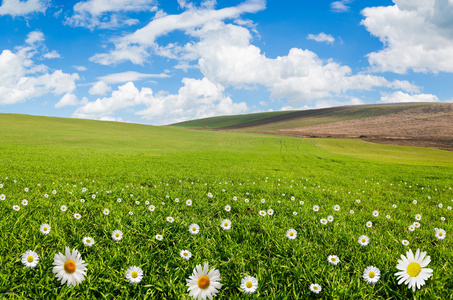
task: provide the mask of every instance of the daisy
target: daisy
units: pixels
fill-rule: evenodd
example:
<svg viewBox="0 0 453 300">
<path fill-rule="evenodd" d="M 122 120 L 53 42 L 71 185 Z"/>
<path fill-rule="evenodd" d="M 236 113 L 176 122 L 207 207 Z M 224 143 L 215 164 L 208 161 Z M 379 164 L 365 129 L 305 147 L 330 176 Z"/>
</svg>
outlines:
<svg viewBox="0 0 453 300">
<path fill-rule="evenodd" d="M 299 202 L 301 206 L 302 205 L 304 204 L 304 201 L 301 201 Z"/>
<path fill-rule="evenodd" d="M 260 210 L 259 213 L 259 215 L 264 216 L 262 217 L 266 216 L 266 211 L 262 210 Z"/>
<path fill-rule="evenodd" d="M 210 198 L 214 197 L 213 196 L 213 194 L 209 192 L 208 192 L 207 196 Z"/>
<path fill-rule="evenodd" d="M 433 270 L 425 267 L 430 263 L 430 256 L 425 256 L 427 252 L 421 252 L 418 248 L 414 257 L 414 254 L 410 248 L 406 253 L 406 257 L 403 255 L 401 255 L 402 260 L 398 260 L 396 268 L 401 271 L 396 273 L 393 275 L 397 276 L 398 284 L 404 283 L 405 284 L 414 291 L 424 285 L 426 280 L 432 276 Z"/>
<path fill-rule="evenodd" d="M 107 214 L 108 216 L 110 212 L 109 209 L 105 208 L 103 211 L 103 214 L 107 216 Z"/>
<path fill-rule="evenodd" d="M 183 258 L 187 260 L 189 260 L 190 259 L 192 255 L 190 251 L 186 250 L 181 250 L 180 255 Z"/>
<path fill-rule="evenodd" d="M 363 275 L 363 279 L 369 284 L 374 284 L 378 282 L 380 278 L 380 270 L 376 267 L 372 266 L 368 266 L 368 267 L 364 269 Z"/>
<path fill-rule="evenodd" d="M 340 206 L 338 204 L 336 205 L 335 205 L 333 209 L 336 211 L 339 211 L 340 210 Z"/>
<path fill-rule="evenodd" d="M 329 222 L 333 222 L 334 218 L 333 216 L 329 215 L 327 218 L 327 219 Z"/>
<path fill-rule="evenodd" d="M 440 229 L 436 230 L 436 231 L 435 235 L 438 240 L 442 240 L 445 239 L 446 235 L 446 231 L 443 229 Z"/>
<path fill-rule="evenodd" d="M 361 201 L 362 200 L 358 199 L 355 201 L 359 204 Z"/>
<path fill-rule="evenodd" d="M 128 268 L 126 272 L 126 279 L 130 281 L 129 282 L 133 284 L 137 284 L 142 280 L 143 276 L 143 272 L 141 268 L 136 266 L 132 266 Z"/>
<path fill-rule="evenodd" d="M 393 208 L 397 208 L 397 205 L 395 204 L 392 205 Z"/>
<path fill-rule="evenodd" d="M 3 201 L 6 199 L 6 196 L 3 194 L 0 195 L 0 200 Z"/>
<path fill-rule="evenodd" d="M 413 202 L 412 200 L 413 204 L 417 204 L 417 200 L 413 200 Z"/>
<path fill-rule="evenodd" d="M 420 228 L 420 223 L 418 222 L 414 222 L 413 224 L 416 228 Z"/>
<path fill-rule="evenodd" d="M 310 286 L 310 290 L 315 293 L 318 294 L 322 289 L 320 285 L 318 284 L 311 284 Z"/>
<path fill-rule="evenodd" d="M 135 201 L 135 204 L 138 205 L 141 203 L 139 201 Z"/>
<path fill-rule="evenodd" d="M 55 191 L 54 189 L 52 192 L 53 195 L 56 195 L 57 193 L 56 189 Z"/>
<path fill-rule="evenodd" d="M 61 211 L 64 212 L 67 210 L 67 206 L 66 205 L 62 205 L 60 208 Z"/>
<path fill-rule="evenodd" d="M 386 215 L 386 218 L 389 219 L 392 217 L 390 215 Z"/>
<path fill-rule="evenodd" d="M 96 197 L 96 195 L 94 193 L 91 197 L 93 198 L 91 199 L 95 199 Z"/>
<path fill-rule="evenodd" d="M 350 214 L 354 214 L 354 210 L 350 210 Z"/>
<path fill-rule="evenodd" d="M 153 212 L 155 210 L 155 206 L 153 205 L 151 205 L 148 207 L 149 211 Z"/>
<path fill-rule="evenodd" d="M 369 242 L 369 237 L 365 235 L 361 235 L 358 240 L 358 243 L 362 246 L 367 246 Z"/>
<path fill-rule="evenodd" d="M 409 245 L 409 241 L 407 240 L 402 240 L 402 244 L 405 246 L 408 246 Z"/>
<path fill-rule="evenodd" d="M 237 197 L 235 195 L 233 198 L 233 201 L 237 201 Z"/>
<path fill-rule="evenodd" d="M 170 216 L 166 218 L 167 221 L 171 223 L 175 222 L 174 221 L 174 218 L 173 218 Z"/>
<path fill-rule="evenodd" d="M 158 234 L 155 236 L 155 238 L 156 240 L 161 241 L 163 240 L 163 236 Z"/>
<path fill-rule="evenodd" d="M 85 199 L 80 199 L 81 204 L 82 203 L 85 203 Z"/>
<path fill-rule="evenodd" d="M 452 210 L 452 207 L 450 206 L 447 207 L 448 210 Z"/>
<path fill-rule="evenodd" d="M 337 265 L 340 261 L 338 257 L 339 256 L 333 255 L 329 255 L 327 261 L 332 264 L 335 265 Z"/>
<path fill-rule="evenodd" d="M 20 209 L 21 208 L 17 205 L 13 205 L 13 209 L 16 211 L 19 211 Z"/>
<path fill-rule="evenodd" d="M 265 203 L 265 199 L 261 199 L 261 203 Z"/>
<path fill-rule="evenodd" d="M 148 206 L 150 202 L 147 200 L 145 202 L 146 207 L 147 206 Z M 176 200 L 175 198 L 175 202 L 177 202 L 180 200 L 178 198 L 178 201 L 176 201 Z"/>
<path fill-rule="evenodd" d="M 191 234 L 195 234 L 194 235 L 199 233 L 200 229 L 199 225 L 198 225 L 194 223 L 195 224 L 191 224 L 189 227 L 189 231 Z"/>
<path fill-rule="evenodd" d="M 249 199 L 245 199 L 244 201 L 245 203 L 249 203 Z"/>
<path fill-rule="evenodd" d="M 322 219 L 320 220 L 321 224 L 326 225 L 328 221 L 326 219 Z"/>
<path fill-rule="evenodd" d="M 86 187 L 82 188 L 82 193 L 84 193 L 88 190 L 85 188 Z"/>
<path fill-rule="evenodd" d="M 294 210 L 293 215 L 297 215 L 297 211 L 296 213 Z"/>
<path fill-rule="evenodd" d="M 274 214 L 274 210 L 272 209 L 268 209 L 267 212 L 268 215 L 270 216 Z"/>
<path fill-rule="evenodd" d="M 366 222 L 366 226 L 369 228 L 370 228 L 374 225 L 373 224 L 371 221 L 367 221 L 369 222 Z"/>
<path fill-rule="evenodd" d="M 37 253 L 36 252 L 31 250 L 27 250 L 27 251 L 23 253 L 21 262 L 22 262 L 23 265 L 28 268 L 35 268 L 37 265 L 39 261 L 39 257 Z"/>
<path fill-rule="evenodd" d="M 40 230 L 42 234 L 47 235 L 50 233 L 51 226 L 49 224 L 45 223 L 40 226 Z"/>
<path fill-rule="evenodd" d="M 132 217 L 133 213 L 132 211 L 131 211 L 129 211 L 129 215 L 131 215 Z"/>
<path fill-rule="evenodd" d="M 227 219 L 223 219 L 225 220 L 222 220 L 221 225 L 222 229 L 227 230 L 231 229 L 231 225 L 232 225 L 231 221 Z"/>
<path fill-rule="evenodd" d="M 55 254 L 53 265 L 55 266 L 52 271 L 52 272 L 56 274 L 56 279 L 61 280 L 61 284 L 67 282 L 67 286 L 71 285 L 75 286 L 85 279 L 87 263 L 81 258 L 81 254 L 75 249 L 73 249 L 72 254 L 69 247 L 65 247 L 65 255 L 61 254 L 63 253 Z"/>
<path fill-rule="evenodd" d="M 441 217 L 441 221 L 445 221 L 445 217 Z"/>
<path fill-rule="evenodd" d="M 230 205 L 226 205 L 224 208 L 224 210 L 228 212 L 231 211 L 231 206 Z"/>
<path fill-rule="evenodd" d="M 378 217 L 379 216 L 379 212 L 376 210 L 375 211 L 374 210 L 372 214 L 374 217 Z"/>
<path fill-rule="evenodd" d="M 81 218 L 81 215 L 77 213 L 75 215 L 74 213 L 74 218 L 78 220 Z"/>
<path fill-rule="evenodd" d="M 186 199 L 186 204 L 187 206 L 191 206 L 192 204 L 192 200 L 188 199 L 187 201 Z"/>
<path fill-rule="evenodd" d="M 117 198 L 117 202 L 120 203 L 121 203 L 122 199 L 121 198 Z"/>
<path fill-rule="evenodd" d="M 408 227 L 409 231 L 413 232 L 415 230 L 415 226 L 413 224 Z"/>
<path fill-rule="evenodd" d="M 29 188 L 27 187 L 25 188 L 24 189 L 25 192 L 29 192 Z"/>
<path fill-rule="evenodd" d="M 292 200 L 290 201 L 292 201 L 296 200 L 295 199 L 294 195 L 293 197 L 292 195 L 290 199 Z"/>
<path fill-rule="evenodd" d="M 28 200 L 27 199 L 23 199 L 21 203 L 22 203 L 23 206 L 27 206 L 28 204 Z"/>
<path fill-rule="evenodd" d="M 245 292 L 243 293 L 251 294 L 255 292 L 257 290 L 258 286 L 258 282 L 256 278 L 251 276 L 245 276 L 241 281 L 241 283 L 240 288 Z"/>
<path fill-rule="evenodd" d="M 116 241 L 120 241 L 122 239 L 123 233 L 119 230 L 114 230 L 112 233 L 112 238 Z"/>
<path fill-rule="evenodd" d="M 94 239 L 93 239 L 90 237 L 84 237 L 82 241 L 85 245 L 91 247 L 93 244 L 94 246 Z"/>
<path fill-rule="evenodd" d="M 288 229 L 286 235 L 288 239 L 293 240 L 297 237 L 297 231 L 294 229 Z"/>
<path fill-rule="evenodd" d="M 442 202 L 441 204 L 440 202 L 438 205 L 439 208 L 442 208 L 443 206 Z"/>
<path fill-rule="evenodd" d="M 415 217 L 416 220 L 419 221 L 421 220 L 421 215 L 419 214 L 418 213 Z"/>
<path fill-rule="evenodd" d="M 318 205 L 314 205 L 313 207 L 313 211 L 317 212 L 318 210 L 319 212 L 319 206 Z"/>
<path fill-rule="evenodd" d="M 222 285 L 219 281 L 221 280 L 219 270 L 215 269 L 209 270 L 209 264 L 205 261 L 203 269 L 201 265 L 198 265 L 194 268 L 193 273 L 188 279 L 186 279 L 189 295 L 193 297 L 193 299 L 201 299 L 205 300 L 207 298 L 212 299 L 218 292 Z"/>
</svg>

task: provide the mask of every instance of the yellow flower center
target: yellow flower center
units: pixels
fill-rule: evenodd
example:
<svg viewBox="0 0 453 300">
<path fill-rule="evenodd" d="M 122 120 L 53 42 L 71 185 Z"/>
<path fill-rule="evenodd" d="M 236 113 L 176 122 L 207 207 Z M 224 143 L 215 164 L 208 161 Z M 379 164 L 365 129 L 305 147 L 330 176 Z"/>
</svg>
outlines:
<svg viewBox="0 0 453 300">
<path fill-rule="evenodd" d="M 119 233 L 117 233 L 119 232 L 115 233 L 115 237 L 119 238 L 117 237 L 119 237 Z"/>
<path fill-rule="evenodd" d="M 251 288 L 253 284 L 251 281 L 247 281 L 246 283 L 246 287 L 249 288 Z"/>
<path fill-rule="evenodd" d="M 76 266 L 75 262 L 71 260 L 67 260 L 64 264 L 64 268 L 67 273 L 71 273 L 71 274 L 75 272 L 76 270 Z"/>
<path fill-rule="evenodd" d="M 199 288 L 204 289 L 208 288 L 210 284 L 210 278 L 204 275 L 199 278 L 197 283 Z"/>
<path fill-rule="evenodd" d="M 416 262 L 413 262 L 409 264 L 407 268 L 407 274 L 412 277 L 416 277 L 420 274 L 421 270 L 421 268 L 420 264 Z"/>
<path fill-rule="evenodd" d="M 294 233 L 292 232 L 291 231 L 289 235 L 291 236 L 294 236 Z"/>
<path fill-rule="evenodd" d="M 224 226 L 227 227 L 228 225 L 227 221 L 226 223 L 225 221 Z"/>
<path fill-rule="evenodd" d="M 47 231 L 47 229 L 49 228 L 45 227 L 44 226 L 43 231 Z"/>
<path fill-rule="evenodd" d="M 317 286 L 313 286 L 314 291 L 315 290 L 318 290 L 318 287 Z"/>
<path fill-rule="evenodd" d="M 32 257 L 31 255 L 27 257 L 27 261 L 30 263 L 34 261 L 33 255 Z"/>
<path fill-rule="evenodd" d="M 438 235 L 441 236 L 444 234 L 441 232 L 439 232 Z"/>
<path fill-rule="evenodd" d="M 138 276 L 138 272 L 137 271 L 133 271 L 131 274 L 132 279 L 133 278 L 137 278 Z"/>
<path fill-rule="evenodd" d="M 188 253 L 186 252 L 183 253 L 184 256 L 188 256 Z"/>
<path fill-rule="evenodd" d="M 192 227 L 192 231 L 196 231 L 196 227 Z"/>
<path fill-rule="evenodd" d="M 86 243 L 91 243 L 91 241 L 92 240 L 88 239 L 87 238 Z"/>
<path fill-rule="evenodd" d="M 336 261 L 336 259 L 335 258 L 331 258 L 332 261 Z"/>
<path fill-rule="evenodd" d="M 365 237 L 364 239 L 363 237 L 361 241 L 363 242 L 361 243 L 363 243 L 367 242 L 366 241 Z"/>
<path fill-rule="evenodd" d="M 374 278 L 375 277 L 375 273 L 372 271 L 370 271 L 368 275 L 370 279 L 371 278 Z"/>
</svg>

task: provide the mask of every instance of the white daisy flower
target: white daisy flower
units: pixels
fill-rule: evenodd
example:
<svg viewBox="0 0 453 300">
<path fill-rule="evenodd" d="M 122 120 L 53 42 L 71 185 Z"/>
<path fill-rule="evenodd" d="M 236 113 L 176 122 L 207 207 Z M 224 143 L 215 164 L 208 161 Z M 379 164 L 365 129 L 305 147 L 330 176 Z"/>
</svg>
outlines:
<svg viewBox="0 0 453 300">
<path fill-rule="evenodd" d="M 245 203 L 249 203 L 249 199 L 245 199 L 244 201 Z"/>
<path fill-rule="evenodd" d="M 294 210 L 293 215 L 297 215 L 297 211 L 296 213 Z"/>
<path fill-rule="evenodd" d="M 421 226 L 419 222 L 414 222 L 413 224 L 416 228 L 420 228 L 420 226 Z"/>
<path fill-rule="evenodd" d="M 412 204 L 417 204 L 417 200 L 414 199 L 412 202 L 414 203 Z"/>
<path fill-rule="evenodd" d="M 117 202 L 120 203 L 121 203 L 122 199 L 121 198 L 117 198 Z"/>
<path fill-rule="evenodd" d="M 405 246 L 408 246 L 409 245 L 409 241 L 407 240 L 402 240 L 402 244 Z"/>
<path fill-rule="evenodd" d="M 129 280 L 130 283 L 134 284 L 138 284 L 143 278 L 143 272 L 141 268 L 136 266 L 132 266 L 128 268 L 126 272 L 126 279 Z"/>
<path fill-rule="evenodd" d="M 443 204 L 441 203 L 439 203 L 438 206 L 439 208 L 443 208 Z"/>
<path fill-rule="evenodd" d="M 367 221 L 369 222 L 366 222 L 366 226 L 369 228 L 370 228 L 374 225 L 373 224 L 371 221 Z"/>
<path fill-rule="evenodd" d="M 256 278 L 251 276 L 245 276 L 241 281 L 240 289 L 241 288 L 246 294 L 252 294 L 257 290 L 258 286 L 258 282 Z"/>
<path fill-rule="evenodd" d="M 409 231 L 413 232 L 415 230 L 415 226 L 412 224 L 408 227 Z"/>
<path fill-rule="evenodd" d="M 82 241 L 85 245 L 90 247 L 94 245 L 95 242 L 93 238 L 89 237 L 84 237 Z"/>
<path fill-rule="evenodd" d="M 156 240 L 161 241 L 163 240 L 163 236 L 158 234 L 155 236 L 155 238 Z"/>
<path fill-rule="evenodd" d="M 329 255 L 327 259 L 328 262 L 334 265 L 337 265 L 340 261 L 338 257 L 339 256 L 333 255 Z"/>
<path fill-rule="evenodd" d="M 61 205 L 60 209 L 63 213 L 64 212 L 67 210 L 67 206 L 65 205 Z"/>
<path fill-rule="evenodd" d="M 24 266 L 28 268 L 35 268 L 37 265 L 39 261 L 39 257 L 37 253 L 36 252 L 31 250 L 28 250 L 23 253 L 21 261 Z"/>
<path fill-rule="evenodd" d="M 85 203 L 85 199 L 80 199 L 81 204 L 82 203 Z"/>
<path fill-rule="evenodd" d="M 378 217 L 379 216 L 379 212 L 376 210 L 374 210 L 372 214 L 374 217 Z"/>
<path fill-rule="evenodd" d="M 267 211 L 261 210 L 260 209 L 259 214 L 260 216 L 265 217 L 267 213 L 265 212 Z"/>
<path fill-rule="evenodd" d="M 135 204 L 138 205 L 140 204 L 140 201 L 135 201 Z"/>
<path fill-rule="evenodd" d="M 447 207 L 448 210 L 452 210 L 452 207 L 450 206 Z"/>
<path fill-rule="evenodd" d="M 187 260 L 189 260 L 190 259 L 192 255 L 190 251 L 186 250 L 181 250 L 180 255 L 183 258 Z"/>
<path fill-rule="evenodd" d="M 17 205 L 13 205 L 13 208 L 12 206 L 13 210 L 18 211 L 20 210 L 20 207 Z"/>
<path fill-rule="evenodd" d="M 233 198 L 233 201 L 237 201 L 237 197 L 235 195 Z"/>
<path fill-rule="evenodd" d="M 6 196 L 3 194 L 0 195 L 0 200 L 3 201 L 6 199 Z"/>
<path fill-rule="evenodd" d="M 394 274 L 397 276 L 398 284 L 404 283 L 415 292 L 416 289 L 419 289 L 425 284 L 425 280 L 429 279 L 433 274 L 433 269 L 425 268 L 430 262 L 430 256 L 425 256 L 427 252 L 421 252 L 418 248 L 414 257 L 414 254 L 410 248 L 406 253 L 406 257 L 403 255 L 401 255 L 402 260 L 398 260 L 397 268 L 401 271 Z"/>
<path fill-rule="evenodd" d="M 319 206 L 318 205 L 314 205 L 313 207 L 313 211 L 318 212 L 319 210 Z"/>
<path fill-rule="evenodd" d="M 147 206 L 149 206 L 149 202 L 150 203 L 147 199 L 145 202 L 146 207 Z M 176 201 L 177 202 L 180 200 Z"/>
<path fill-rule="evenodd" d="M 301 201 L 299 202 L 301 206 L 302 205 L 304 204 L 304 201 Z"/>
<path fill-rule="evenodd" d="M 153 212 L 155 210 L 155 206 L 153 205 L 151 205 L 148 207 L 149 211 Z"/>
<path fill-rule="evenodd" d="M 288 239 L 293 240 L 297 237 L 297 232 L 296 230 L 291 228 L 292 229 L 288 229 L 286 235 Z"/>
<path fill-rule="evenodd" d="M 310 286 L 310 290 L 315 293 L 318 294 L 322 289 L 320 285 L 318 284 L 311 284 Z"/>
<path fill-rule="evenodd" d="M 192 201 L 193 200 L 190 199 L 186 200 L 186 204 L 187 206 L 191 206 L 192 205 Z"/>
<path fill-rule="evenodd" d="M 95 193 L 94 195 L 93 193 L 91 197 L 93 198 L 91 199 L 93 199 L 97 198 L 96 197 Z"/>
<path fill-rule="evenodd" d="M 118 230 L 114 230 L 112 233 L 112 236 L 113 240 L 118 241 L 120 241 L 121 240 L 123 235 L 122 231 Z"/>
<path fill-rule="evenodd" d="M 327 218 L 327 219 L 329 222 L 333 222 L 334 218 L 333 216 L 329 215 Z"/>
<path fill-rule="evenodd" d="M 445 217 L 441 217 L 441 219 L 440 217 L 441 221 L 445 221 Z"/>
<path fill-rule="evenodd" d="M 201 265 L 198 265 L 194 268 L 193 273 L 188 279 L 186 279 L 189 295 L 195 299 L 201 299 L 205 300 L 207 298 L 212 299 L 218 292 L 222 285 L 219 281 L 221 280 L 219 270 L 215 269 L 209 270 L 209 264 L 205 261 L 203 269 Z"/>
<path fill-rule="evenodd" d="M 274 214 L 274 210 L 272 209 L 268 209 L 267 212 L 268 215 L 271 216 Z"/>
<path fill-rule="evenodd" d="M 419 221 L 421 220 L 421 215 L 419 214 L 418 213 L 415 217 L 416 220 Z"/>
<path fill-rule="evenodd" d="M 191 234 L 195 234 L 194 235 L 199 233 L 200 229 L 199 225 L 198 225 L 194 223 L 190 225 L 189 227 L 189 231 Z"/>
<path fill-rule="evenodd" d="M 377 267 L 373 266 L 369 266 L 365 268 L 363 274 L 363 279 L 369 284 L 374 284 L 378 282 L 380 278 L 380 271 Z"/>
<path fill-rule="evenodd" d="M 362 200 L 358 199 L 355 201 L 359 204 L 361 201 Z"/>
<path fill-rule="evenodd" d="M 81 216 L 79 213 L 75 213 L 77 214 L 74 214 L 74 218 L 78 220 L 82 217 Z"/>
<path fill-rule="evenodd" d="M 333 208 L 335 211 L 339 211 L 340 210 L 340 206 L 337 204 L 333 206 L 335 207 Z"/>
<path fill-rule="evenodd" d="M 23 199 L 21 203 L 22 203 L 23 206 L 27 206 L 28 204 L 28 200 L 27 199 Z"/>
<path fill-rule="evenodd" d="M 369 237 L 365 235 L 361 235 L 358 240 L 358 243 L 362 246 L 367 246 L 369 242 Z"/>
<path fill-rule="evenodd" d="M 397 208 L 397 205 L 395 204 L 392 205 L 393 208 Z"/>
<path fill-rule="evenodd" d="M 178 200 L 180 199 L 176 198 L 173 200 L 177 203 L 180 201 Z M 146 201 L 145 204 L 148 205 L 149 205 L 149 201 Z"/>
<path fill-rule="evenodd" d="M 84 193 L 88 190 L 85 188 L 86 187 L 82 188 L 82 193 Z"/>
<path fill-rule="evenodd" d="M 207 195 L 209 198 L 213 198 L 213 194 L 211 193 L 209 191 Z"/>
<path fill-rule="evenodd" d="M 443 229 L 440 229 L 436 230 L 436 231 L 435 235 L 438 240 L 442 240 L 445 239 L 446 235 L 446 231 Z"/>
<path fill-rule="evenodd" d="M 56 195 L 57 193 L 56 189 L 55 191 L 54 189 L 52 192 L 53 195 Z"/>
<path fill-rule="evenodd" d="M 49 224 L 45 223 L 40 226 L 40 230 L 42 234 L 47 235 L 50 233 L 51 227 Z"/>
<path fill-rule="evenodd" d="M 386 215 L 386 218 L 389 219 L 392 217 L 390 215 Z"/>
<path fill-rule="evenodd" d="M 261 199 L 261 203 L 265 203 L 265 199 Z"/>
<path fill-rule="evenodd" d="M 350 214 L 354 214 L 354 210 L 350 210 Z"/>
<path fill-rule="evenodd" d="M 71 285 L 75 286 L 83 281 L 85 278 L 87 268 L 86 267 L 88 264 L 81 258 L 81 254 L 74 248 L 71 254 L 70 247 L 65 247 L 65 255 L 61 254 L 63 253 L 55 254 L 53 265 L 55 266 L 52 271 L 52 272 L 56 274 L 56 278 L 61 281 L 61 285 L 67 282 L 67 286 Z"/>
<path fill-rule="evenodd" d="M 47 198 L 50 196 L 48 194 L 44 194 L 44 197 Z"/>
<path fill-rule="evenodd" d="M 231 229 L 232 224 L 230 220 L 226 219 L 224 219 L 223 221 L 222 219 L 221 225 L 222 229 L 227 230 Z"/>
<path fill-rule="evenodd" d="M 231 211 L 231 206 L 230 205 L 226 205 L 224 208 L 224 210 L 228 212 Z"/>
<path fill-rule="evenodd" d="M 24 190 L 25 192 L 29 192 L 29 188 L 27 187 L 25 187 Z"/>
<path fill-rule="evenodd" d="M 105 208 L 103 211 L 103 214 L 107 216 L 108 216 L 110 212 L 109 209 Z"/>
<path fill-rule="evenodd" d="M 131 211 L 129 211 L 129 215 L 131 215 L 132 217 L 133 213 L 132 211 Z"/>
<path fill-rule="evenodd" d="M 323 217 L 320 221 L 320 223 L 323 225 L 325 225 L 329 222 L 325 219 Z"/>
<path fill-rule="evenodd" d="M 171 223 L 175 222 L 174 221 L 174 218 L 170 216 L 166 218 L 167 221 Z"/>
</svg>

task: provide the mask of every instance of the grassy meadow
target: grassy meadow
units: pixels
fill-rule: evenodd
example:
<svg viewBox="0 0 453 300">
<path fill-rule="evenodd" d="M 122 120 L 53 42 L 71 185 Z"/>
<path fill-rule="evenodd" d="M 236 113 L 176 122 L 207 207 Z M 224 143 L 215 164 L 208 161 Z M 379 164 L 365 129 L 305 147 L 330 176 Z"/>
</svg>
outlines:
<svg viewBox="0 0 453 300">
<path fill-rule="evenodd" d="M 453 214 L 453 152 L 431 149 L 372 144 L 358 140 L 304 139 L 291 137 L 233 132 L 209 131 L 108 122 L 0 114 L 0 192 L 5 198 L 0 204 L 2 238 L 0 242 L 0 297 L 15 299 L 97 299 L 101 298 L 160 299 L 191 299 L 185 283 L 196 265 L 209 261 L 209 267 L 220 270 L 222 287 L 216 299 L 453 299 L 453 254 L 452 250 Z M 432 258 L 427 268 L 433 269 L 433 275 L 416 293 L 396 281 L 397 261 L 411 248 L 414 252 L 419 248 Z M 76 287 L 61 285 L 52 272 L 54 254 L 64 251 L 65 246 L 79 250 L 88 265 L 87 277 Z M 258 279 L 258 289 L 253 295 L 244 294 L 240 288 L 241 279 L 248 274 Z M 372 264 L 381 270 L 381 279 L 374 285 L 367 284 L 362 277 L 364 269 Z M 20 261 L 25 250 L 35 250 L 39 256 L 39 264 L 33 269 L 26 268 Z M 126 270 L 133 265 L 143 268 L 143 280 L 134 286 L 125 278 Z M 434 228 L 442 228 L 448 233 L 444 240 L 436 240 Z M 117 229 L 123 231 L 123 239 L 117 242 L 112 239 L 112 232 Z M 371 239 L 367 246 L 358 245 L 358 237 L 365 234 Z M 328 255 L 337 255 L 341 262 L 335 266 L 327 262 Z M 407 229 L 421 214 L 420 227 L 411 232 Z M 44 222 L 51 226 L 50 234 L 44 236 L 39 229 Z M 220 226 L 222 219 L 231 220 L 232 228 L 224 231 Z M 200 232 L 195 235 L 188 232 L 191 223 L 200 225 Z M 182 259 L 179 254 L 184 248 L 193 254 L 189 260 Z M 312 293 L 309 288 L 315 282 L 323 288 L 319 294 Z M 291 228 L 297 231 L 296 240 L 287 239 L 286 232 Z M 90 247 L 83 245 L 82 239 L 89 236 L 96 242 Z M 274 210 L 273 215 L 260 216 L 259 211 Z M 332 215 L 333 221 L 324 225 L 319 221 Z M 369 220 L 374 224 L 370 229 L 365 225 Z M 61 205 L 67 205 L 67 211 L 60 211 Z M 404 246 L 401 240 L 409 240 L 409 246 Z M 163 235 L 162 241 L 156 240 L 155 235 Z M 334 205 L 340 205 L 340 211 L 333 210 Z M 29 200 L 27 205 L 20 204 L 23 199 Z M 319 206 L 318 213 L 313 210 L 314 204 Z M 79 221 L 73 217 L 76 213 L 81 215 Z M 192 200 L 192 206 L 185 205 L 188 199 Z M 109 209 L 109 215 L 102 214 L 105 208 Z M 231 205 L 231 211 L 224 210 L 226 205 Z M 376 209 L 380 214 L 376 217 L 372 214 Z"/>
</svg>

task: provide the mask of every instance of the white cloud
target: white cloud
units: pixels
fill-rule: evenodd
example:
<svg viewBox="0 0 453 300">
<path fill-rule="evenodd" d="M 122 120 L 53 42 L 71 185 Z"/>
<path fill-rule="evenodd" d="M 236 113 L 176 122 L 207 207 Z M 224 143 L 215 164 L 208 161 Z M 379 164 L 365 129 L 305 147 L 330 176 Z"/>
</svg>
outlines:
<svg viewBox="0 0 453 300">
<path fill-rule="evenodd" d="M 95 101 L 87 103 L 74 112 L 73 117 L 79 118 L 102 119 L 116 119 L 115 114 L 117 111 L 127 109 L 135 109 L 137 114 L 157 125 L 166 124 L 197 118 L 202 118 L 216 115 L 237 114 L 246 112 L 248 108 L 244 102 L 238 103 L 234 103 L 230 98 L 223 95 L 224 89 L 221 85 L 215 84 L 204 78 L 200 80 L 187 78 L 183 78 L 183 82 L 184 86 L 180 88 L 177 94 L 158 93 L 156 96 L 150 88 L 143 88 L 139 91 L 131 81 L 117 88 L 118 90 L 113 91 L 110 97 L 99 98 Z"/>
<path fill-rule="evenodd" d="M 44 35 L 41 31 L 32 31 L 27 35 L 27 39 L 25 41 L 26 43 L 31 45 L 37 43 L 37 42 L 41 42 L 45 40 Z"/>
<path fill-rule="evenodd" d="M 245 13 L 252 13 L 265 9 L 265 0 L 248 0 L 237 6 L 214 10 L 211 6 L 194 9 L 189 9 L 178 15 L 166 15 L 156 18 L 144 27 L 138 30 L 133 33 L 114 40 L 115 48 L 107 53 L 96 54 L 89 60 L 105 65 L 113 64 L 129 60 L 135 64 L 142 64 L 151 56 L 149 52 L 158 47 L 155 43 L 156 38 L 166 34 L 175 30 L 191 31 L 208 23 L 228 19 L 234 19 Z"/>
<path fill-rule="evenodd" d="M 404 93 L 400 91 L 398 91 L 391 94 L 383 95 L 381 98 L 378 102 L 381 103 L 409 103 L 414 102 L 412 103 L 421 102 L 439 102 L 439 100 L 437 96 L 430 94 L 418 94 L 412 95 Z"/>
<path fill-rule="evenodd" d="M 368 54 L 368 60 L 374 70 L 384 72 L 388 71 L 402 74 L 410 70 L 417 72 L 453 72 L 453 1 L 449 0 L 392 0 L 396 4 L 392 6 L 369 7 L 361 11 L 365 18 L 362 23 L 371 34 L 379 38 L 384 45 L 382 50 Z"/>
<path fill-rule="evenodd" d="M 55 108 L 61 108 L 67 106 L 74 106 L 87 103 L 88 101 L 86 97 L 83 98 L 82 101 L 79 101 L 76 95 L 75 95 L 71 93 L 66 93 L 59 101 L 59 102 L 55 104 Z"/>
<path fill-rule="evenodd" d="M 43 55 L 44 58 L 49 59 L 57 58 L 61 58 L 60 54 L 57 51 L 53 50 L 52 51 L 47 53 Z"/>
<path fill-rule="evenodd" d="M 111 87 L 104 81 L 101 81 L 103 80 L 97 82 L 90 88 L 89 93 L 91 95 L 104 95 L 108 92 L 111 91 Z"/>
<path fill-rule="evenodd" d="M 312 40 L 314 40 L 318 42 L 323 42 L 332 43 L 336 40 L 330 34 L 326 34 L 323 32 L 321 32 L 321 33 L 317 35 L 311 34 L 310 33 L 307 37 L 307 39 Z"/>
<path fill-rule="evenodd" d="M 117 83 L 122 83 L 130 81 L 136 81 L 141 80 L 147 78 L 166 78 L 170 77 L 169 75 L 164 73 L 158 74 L 149 74 L 141 73 L 133 71 L 128 71 L 126 72 L 116 73 L 103 76 L 97 78 L 100 80 L 110 84 Z"/>
<path fill-rule="evenodd" d="M 332 11 L 339 13 L 348 12 L 350 9 L 350 7 L 346 5 L 352 2 L 352 0 L 339 0 L 341 1 L 336 1 L 332 2 L 330 6 Z"/>
<path fill-rule="evenodd" d="M 75 82 L 79 77 L 77 73 L 71 74 L 64 73 L 62 70 L 51 71 L 46 65 L 35 65 L 32 59 L 39 52 L 39 48 L 36 44 L 44 39 L 43 35 L 33 32 L 27 36 L 27 46 L 16 47 L 16 52 L 9 50 L 3 50 L 0 56 L 0 86 L 0 105 L 11 104 L 22 102 L 47 94 L 61 95 L 67 93 L 71 93 L 76 89 Z"/>
<path fill-rule="evenodd" d="M 34 13 L 44 13 L 49 3 L 49 0 L 28 0 L 24 1 L 16 0 L 3 0 L 0 9 L 0 15 L 10 15 L 14 17 L 23 16 Z"/>
<path fill-rule="evenodd" d="M 96 28 L 116 28 L 124 26 L 130 26 L 139 22 L 138 20 L 129 18 L 123 13 L 130 12 L 156 11 L 155 0 L 88 0 L 76 3 L 73 8 L 74 14 L 66 19 L 66 24 L 76 27 L 85 27 L 92 30 Z"/>
</svg>

